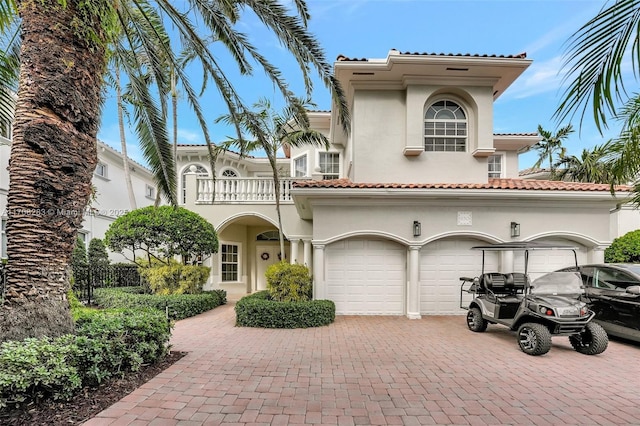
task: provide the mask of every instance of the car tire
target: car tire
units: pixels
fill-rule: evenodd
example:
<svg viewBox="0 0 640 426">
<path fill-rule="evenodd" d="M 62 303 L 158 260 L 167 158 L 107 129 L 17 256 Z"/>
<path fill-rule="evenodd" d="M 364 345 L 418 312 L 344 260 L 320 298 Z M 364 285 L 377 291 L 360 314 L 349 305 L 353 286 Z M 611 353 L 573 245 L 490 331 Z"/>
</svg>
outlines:
<svg viewBox="0 0 640 426">
<path fill-rule="evenodd" d="M 483 332 L 487 329 L 488 323 L 482 316 L 480 309 L 476 307 L 474 307 L 468 310 L 467 317 L 467 324 L 469 329 L 474 332 Z"/>
<path fill-rule="evenodd" d="M 605 330 L 598 324 L 593 322 L 589 322 L 581 334 L 569 336 L 569 340 L 572 346 L 577 352 L 588 355 L 596 355 L 605 351 L 608 345 L 608 336 Z"/>
<path fill-rule="evenodd" d="M 517 333 L 518 337 L 518 342 L 521 350 L 527 354 L 536 356 L 545 354 L 551 349 L 551 334 L 547 327 L 541 324 L 535 323 L 524 323 L 519 328 Z"/>
</svg>

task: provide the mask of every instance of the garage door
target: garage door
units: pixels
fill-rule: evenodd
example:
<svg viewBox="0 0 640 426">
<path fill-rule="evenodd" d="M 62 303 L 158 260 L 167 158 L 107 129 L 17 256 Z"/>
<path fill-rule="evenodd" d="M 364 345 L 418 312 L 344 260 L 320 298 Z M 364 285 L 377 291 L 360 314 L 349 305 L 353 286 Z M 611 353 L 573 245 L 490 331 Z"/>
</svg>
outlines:
<svg viewBox="0 0 640 426">
<path fill-rule="evenodd" d="M 532 280 L 546 273 L 554 271 L 565 267 L 574 266 L 575 262 L 574 254 L 572 250 L 537 250 L 529 252 L 528 273 Z M 577 247 L 576 253 L 579 264 L 587 263 L 587 248 L 568 240 L 548 239 L 541 239 L 535 241 L 546 244 L 557 244 Z M 524 271 L 524 257 L 523 252 L 516 252 L 514 255 L 514 270 L 519 271 Z"/>
<path fill-rule="evenodd" d="M 420 268 L 420 312 L 424 315 L 440 315 L 461 314 L 467 311 L 460 308 L 460 276 L 476 277 L 481 273 L 482 259 L 482 252 L 477 250 L 470 250 L 471 247 L 487 243 L 473 239 L 456 239 L 454 240 L 440 240 L 429 244 L 421 249 Z M 494 272 L 498 270 L 499 256 L 496 252 L 485 252 L 485 272 Z M 465 302 L 471 301 L 471 296 L 465 293 Z"/>
<path fill-rule="evenodd" d="M 327 298 L 336 304 L 336 313 L 343 315 L 403 315 L 405 310 L 404 305 L 405 296 L 404 287 L 406 271 L 406 248 L 398 244 L 383 240 L 349 239 L 327 245 L 325 268 Z"/>
</svg>

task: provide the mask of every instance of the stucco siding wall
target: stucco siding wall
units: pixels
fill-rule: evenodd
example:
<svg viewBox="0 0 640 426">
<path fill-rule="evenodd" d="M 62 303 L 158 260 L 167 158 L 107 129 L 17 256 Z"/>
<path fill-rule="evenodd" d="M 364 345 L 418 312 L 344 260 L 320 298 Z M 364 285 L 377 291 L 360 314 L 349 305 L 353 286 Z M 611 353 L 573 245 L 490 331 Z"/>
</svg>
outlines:
<svg viewBox="0 0 640 426">
<path fill-rule="evenodd" d="M 609 207 L 604 205 L 550 205 L 550 203 L 532 202 L 513 204 L 493 202 L 479 202 L 475 205 L 442 201 L 417 203 L 408 201 L 388 202 L 382 201 L 376 203 L 353 205 L 346 203 L 328 205 L 314 206 L 314 241 L 321 242 L 330 241 L 354 235 L 377 235 L 411 243 L 423 243 L 449 235 L 471 235 L 508 241 L 513 240 L 510 235 L 510 223 L 514 221 L 520 223 L 521 234 L 518 240 L 533 239 L 551 235 L 559 235 L 585 242 L 591 240 L 605 243 L 609 241 Z M 413 238 L 412 225 L 414 220 L 420 221 L 422 230 L 421 236 Z"/>
</svg>

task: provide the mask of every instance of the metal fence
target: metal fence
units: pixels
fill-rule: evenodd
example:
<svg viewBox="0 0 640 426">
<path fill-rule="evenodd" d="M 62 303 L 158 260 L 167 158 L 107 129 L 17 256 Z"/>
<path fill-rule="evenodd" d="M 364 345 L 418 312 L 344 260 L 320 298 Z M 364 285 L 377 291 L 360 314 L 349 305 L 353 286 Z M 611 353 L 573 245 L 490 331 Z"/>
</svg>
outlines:
<svg viewBox="0 0 640 426">
<path fill-rule="evenodd" d="M 119 265 L 97 266 L 90 265 L 79 267 L 77 266 L 73 268 L 73 289 L 79 300 L 91 304 L 93 300 L 93 292 L 95 288 L 101 288 L 138 286 L 142 285 L 142 280 L 137 265 Z"/>
</svg>

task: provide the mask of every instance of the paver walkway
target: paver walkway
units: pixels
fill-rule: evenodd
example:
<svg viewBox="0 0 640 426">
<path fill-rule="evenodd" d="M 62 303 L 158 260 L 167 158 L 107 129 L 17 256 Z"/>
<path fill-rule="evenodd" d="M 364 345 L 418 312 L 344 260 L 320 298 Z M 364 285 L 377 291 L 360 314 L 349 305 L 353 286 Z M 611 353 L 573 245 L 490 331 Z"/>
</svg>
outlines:
<svg viewBox="0 0 640 426">
<path fill-rule="evenodd" d="M 467 329 L 464 317 L 425 317 L 420 320 L 410 320 L 403 317 L 341 316 L 330 326 L 310 329 L 276 330 L 235 327 L 234 305 L 230 304 L 177 323 L 172 336 L 173 349 L 190 353 L 158 376 L 89 421 L 84 425 L 289 425 L 330 424 L 334 425 L 437 424 L 475 425 L 522 424 L 549 425 L 563 424 L 604 425 L 619 424 L 640 425 L 640 345 L 611 340 L 608 350 L 597 356 L 586 356 L 573 351 L 566 337 L 555 337 L 553 347 L 547 355 L 539 357 L 528 356 L 519 350 L 513 333 L 500 326 L 490 326 L 486 333 L 472 333 Z"/>
</svg>

